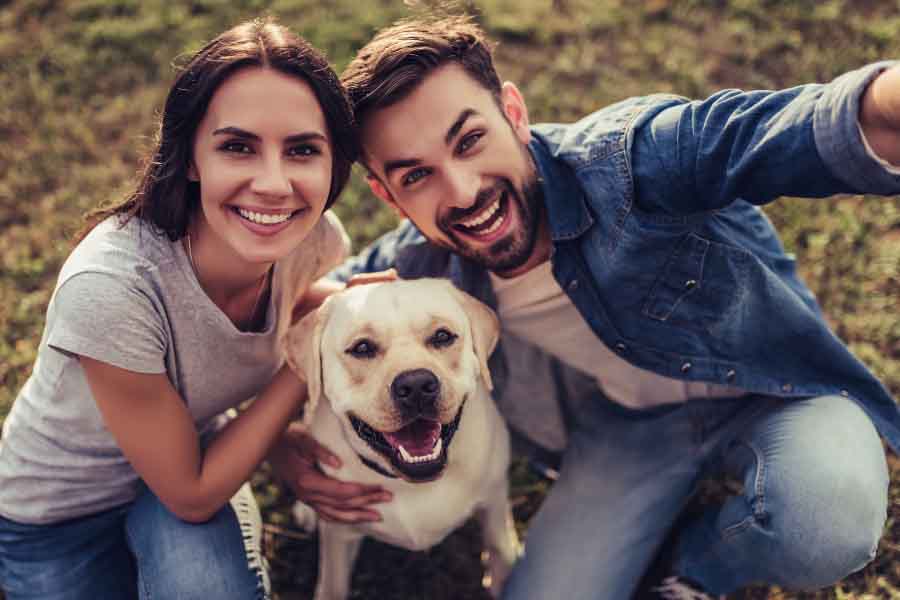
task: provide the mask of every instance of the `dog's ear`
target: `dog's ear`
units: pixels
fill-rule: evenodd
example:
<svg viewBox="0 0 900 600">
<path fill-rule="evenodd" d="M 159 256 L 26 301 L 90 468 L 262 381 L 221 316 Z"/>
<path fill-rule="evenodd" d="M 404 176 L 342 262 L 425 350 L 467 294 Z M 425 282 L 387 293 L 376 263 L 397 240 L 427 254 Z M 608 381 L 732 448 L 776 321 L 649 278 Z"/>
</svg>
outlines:
<svg viewBox="0 0 900 600">
<path fill-rule="evenodd" d="M 488 390 L 493 390 L 493 385 L 488 364 L 488 360 L 497 344 L 499 338 L 500 324 L 495 312 L 485 304 L 450 284 L 469 318 L 472 334 L 474 348 L 479 364 L 480 373 Z"/>
<path fill-rule="evenodd" d="M 286 361 L 292 370 L 302 379 L 306 381 L 308 398 L 304 408 L 302 422 L 303 426 L 308 429 L 311 423 L 320 398 L 323 392 L 321 353 L 321 340 L 324 326 L 327 321 L 330 303 L 327 299 L 318 309 L 309 313 L 287 331 L 283 341 L 283 350 Z"/>
</svg>

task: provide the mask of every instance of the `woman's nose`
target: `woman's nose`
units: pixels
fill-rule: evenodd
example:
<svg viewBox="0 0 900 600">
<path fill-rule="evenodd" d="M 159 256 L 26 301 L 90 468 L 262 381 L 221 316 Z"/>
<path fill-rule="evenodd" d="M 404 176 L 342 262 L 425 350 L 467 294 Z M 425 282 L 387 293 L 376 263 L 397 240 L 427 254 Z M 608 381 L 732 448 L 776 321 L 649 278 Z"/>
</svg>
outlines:
<svg viewBox="0 0 900 600">
<path fill-rule="evenodd" d="M 292 185 L 285 171 L 284 166 L 280 158 L 261 161 L 260 169 L 251 182 L 251 189 L 254 193 L 271 196 L 282 196 L 289 195 L 292 191 Z"/>
</svg>

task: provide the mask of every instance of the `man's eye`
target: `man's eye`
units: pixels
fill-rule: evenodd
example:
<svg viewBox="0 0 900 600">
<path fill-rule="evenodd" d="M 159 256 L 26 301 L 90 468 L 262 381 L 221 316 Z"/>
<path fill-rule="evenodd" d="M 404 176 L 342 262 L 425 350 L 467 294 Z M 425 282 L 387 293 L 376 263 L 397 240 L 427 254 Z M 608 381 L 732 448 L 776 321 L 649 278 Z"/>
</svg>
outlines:
<svg viewBox="0 0 900 600">
<path fill-rule="evenodd" d="M 409 172 L 403 177 L 402 182 L 403 186 L 408 186 L 413 184 L 417 182 L 423 178 L 428 174 L 427 170 L 423 168 L 418 168 Z"/>
<path fill-rule="evenodd" d="M 430 344 L 435 347 L 440 348 L 446 347 L 452 345 L 458 337 L 457 335 L 444 328 L 440 328 L 433 334 L 429 340 Z"/>
<path fill-rule="evenodd" d="M 378 349 L 377 345 L 373 342 L 367 339 L 356 341 L 346 352 L 357 358 L 370 358 L 374 357 Z"/>
<path fill-rule="evenodd" d="M 474 132 L 464 137 L 460 142 L 457 147 L 457 153 L 462 154 L 470 149 L 483 137 L 484 133 L 479 131 L 480 132 Z"/>
<path fill-rule="evenodd" d="M 228 141 L 221 146 L 221 149 L 226 152 L 240 154 L 249 154 L 253 151 L 251 147 L 247 144 L 243 142 L 237 141 Z"/>
</svg>

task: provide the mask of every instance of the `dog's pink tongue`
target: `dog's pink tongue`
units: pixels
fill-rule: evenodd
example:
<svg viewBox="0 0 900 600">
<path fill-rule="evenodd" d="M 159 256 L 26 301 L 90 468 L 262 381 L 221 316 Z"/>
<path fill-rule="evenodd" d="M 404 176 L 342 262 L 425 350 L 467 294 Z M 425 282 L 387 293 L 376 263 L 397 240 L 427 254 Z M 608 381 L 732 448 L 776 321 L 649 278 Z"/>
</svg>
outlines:
<svg viewBox="0 0 900 600">
<path fill-rule="evenodd" d="M 428 455 L 432 452 L 440 434 L 441 427 L 438 422 L 422 419 L 417 419 L 396 432 L 383 434 L 390 444 L 395 447 L 402 445 L 408 453 L 414 456 Z"/>
</svg>

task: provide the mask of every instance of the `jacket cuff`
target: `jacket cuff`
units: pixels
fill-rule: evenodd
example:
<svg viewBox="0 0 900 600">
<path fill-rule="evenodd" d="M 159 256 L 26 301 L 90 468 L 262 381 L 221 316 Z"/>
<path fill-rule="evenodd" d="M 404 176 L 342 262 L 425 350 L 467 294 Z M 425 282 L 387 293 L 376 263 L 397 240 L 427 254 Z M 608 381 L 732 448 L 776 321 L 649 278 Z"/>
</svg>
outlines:
<svg viewBox="0 0 900 600">
<path fill-rule="evenodd" d="M 817 148 L 824 162 L 835 176 L 855 189 L 867 193 L 891 195 L 900 193 L 900 174 L 893 172 L 867 150 L 859 125 L 859 114 L 861 99 L 868 85 L 882 72 L 897 61 L 882 61 L 842 75 L 824 88 L 823 93 L 817 102 L 813 118 L 813 130 Z"/>
</svg>

